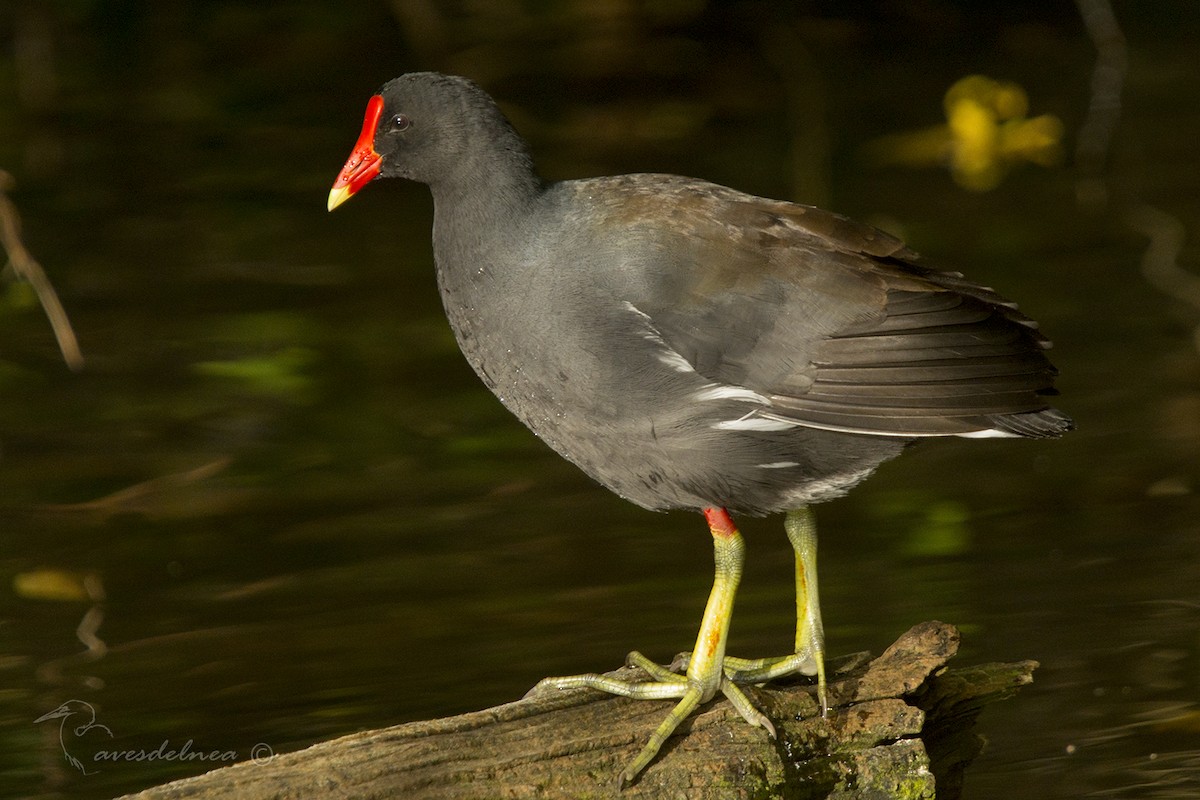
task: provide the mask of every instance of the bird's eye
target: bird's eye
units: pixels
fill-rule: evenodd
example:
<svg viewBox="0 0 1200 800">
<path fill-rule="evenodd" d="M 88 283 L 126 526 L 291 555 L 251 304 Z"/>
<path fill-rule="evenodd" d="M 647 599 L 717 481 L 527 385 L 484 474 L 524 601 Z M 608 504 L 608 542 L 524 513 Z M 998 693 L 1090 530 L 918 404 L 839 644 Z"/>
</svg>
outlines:
<svg viewBox="0 0 1200 800">
<path fill-rule="evenodd" d="M 411 119 L 404 114 L 396 114 L 390 119 L 391 127 L 397 131 L 403 131 L 408 129 L 411 125 Z"/>
</svg>

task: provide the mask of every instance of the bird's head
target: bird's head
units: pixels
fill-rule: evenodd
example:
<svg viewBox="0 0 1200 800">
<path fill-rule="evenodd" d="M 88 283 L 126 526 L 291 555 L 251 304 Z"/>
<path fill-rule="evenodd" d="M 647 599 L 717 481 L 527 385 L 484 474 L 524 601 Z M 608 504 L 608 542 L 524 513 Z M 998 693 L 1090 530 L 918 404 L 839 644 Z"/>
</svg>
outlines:
<svg viewBox="0 0 1200 800">
<path fill-rule="evenodd" d="M 41 716 L 35 720 L 35 724 L 54 719 L 58 719 L 65 718 L 76 711 L 70 707 L 68 703 L 64 703 L 55 709 Z"/>
<path fill-rule="evenodd" d="M 91 705 L 83 701 L 75 700 L 68 700 L 53 710 L 44 714 L 35 720 L 35 724 L 54 719 L 62 719 L 77 713 L 83 713 L 89 715 L 93 720 L 95 717 L 95 712 Z"/>
<path fill-rule="evenodd" d="M 406 74 L 387 83 L 369 100 L 361 132 L 329 195 L 328 208 L 332 211 L 374 179 L 384 177 L 402 177 L 432 185 L 466 172 L 487 170 L 489 156 L 505 150 L 519 150 L 524 157 L 524 145 L 489 96 L 474 83 L 464 78 L 427 72 Z"/>
</svg>

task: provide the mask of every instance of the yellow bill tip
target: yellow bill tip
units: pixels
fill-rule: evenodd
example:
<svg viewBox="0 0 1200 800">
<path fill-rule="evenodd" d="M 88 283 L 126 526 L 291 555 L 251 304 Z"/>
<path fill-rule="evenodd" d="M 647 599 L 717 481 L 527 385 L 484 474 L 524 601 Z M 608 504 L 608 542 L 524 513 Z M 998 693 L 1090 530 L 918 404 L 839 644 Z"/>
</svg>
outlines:
<svg viewBox="0 0 1200 800">
<path fill-rule="evenodd" d="M 327 207 L 328 211 L 332 211 L 351 197 L 353 192 L 349 186 L 344 186 L 336 187 L 331 190 L 328 197 Z"/>
</svg>

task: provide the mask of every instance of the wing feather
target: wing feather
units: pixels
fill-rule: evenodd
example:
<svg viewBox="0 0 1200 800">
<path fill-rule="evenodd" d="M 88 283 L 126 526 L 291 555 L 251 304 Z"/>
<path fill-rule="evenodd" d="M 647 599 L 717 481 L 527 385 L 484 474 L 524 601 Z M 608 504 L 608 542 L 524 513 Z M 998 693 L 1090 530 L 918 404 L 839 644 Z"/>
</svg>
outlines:
<svg viewBox="0 0 1200 800">
<path fill-rule="evenodd" d="M 994 291 L 954 273 L 928 269 L 895 237 L 835 214 L 810 207 L 756 198 L 699 181 L 656 175 L 660 182 L 652 196 L 632 184 L 613 213 L 630 234 L 660 243 L 661 270 L 635 301 L 667 348 L 715 386 L 740 387 L 769 399 L 769 406 L 749 413 L 777 431 L 792 425 L 898 437 L 961 435 L 1057 436 L 1070 428 L 1070 418 L 1049 406 L 1056 371 L 1043 352 L 1051 346 L 1032 320 Z M 669 196 L 673 225 L 660 225 L 664 196 Z M 750 430 L 753 419 L 735 417 L 725 425 Z"/>
</svg>

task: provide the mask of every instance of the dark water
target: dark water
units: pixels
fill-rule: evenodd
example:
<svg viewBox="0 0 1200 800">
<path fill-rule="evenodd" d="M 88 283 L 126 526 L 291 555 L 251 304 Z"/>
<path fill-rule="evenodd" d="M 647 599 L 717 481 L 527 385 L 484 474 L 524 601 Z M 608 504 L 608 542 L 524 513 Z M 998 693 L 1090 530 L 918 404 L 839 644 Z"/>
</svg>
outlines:
<svg viewBox="0 0 1200 800">
<path fill-rule="evenodd" d="M 203 771 L 213 761 L 119 758 L 161 745 L 241 760 L 377 726 L 477 709 L 516 698 L 543 676 L 615 667 L 634 646 L 663 661 L 691 644 L 711 578 L 710 540 L 699 515 L 645 513 L 596 488 L 511 420 L 462 363 L 440 313 L 428 242 L 431 207 L 423 187 L 379 183 L 332 216 L 323 210 L 327 189 L 357 133 L 365 99 L 383 80 L 415 67 L 471 74 L 503 99 L 551 177 L 647 170 L 693 173 L 760 194 L 815 202 L 896 229 L 929 258 L 1016 296 L 1054 338 L 1063 402 L 1080 429 L 1060 442 L 935 441 L 888 465 L 850 497 L 822 507 L 822 587 L 830 651 L 880 650 L 910 625 L 934 617 L 962 626 L 962 663 L 1037 658 L 1036 684 L 982 718 L 989 746 L 969 775 L 969 798 L 1194 797 L 1200 792 L 1200 361 L 1196 289 L 1171 271 L 1175 259 L 1195 276 L 1200 218 L 1200 12 L 1183 1 L 1115 7 L 1129 45 L 1120 105 L 1108 140 L 1087 125 L 1096 51 L 1073 4 L 1006 4 L 990 17 L 946 2 L 847 13 L 828 3 L 721 5 L 483 4 L 424 17 L 402 4 L 260 6 L 246 3 L 21 2 L 0 13 L 0 167 L 15 175 L 25 242 L 58 288 L 88 360 L 78 374 L 65 369 L 38 304 L 24 285 L 0 283 L 0 791 L 10 796 L 105 797 Z M 883 165 L 863 155 L 879 137 L 943 124 L 942 95 L 958 78 L 977 72 L 1024 86 L 1031 116 L 1053 114 L 1063 122 L 1062 161 L 1047 167 L 1021 160 L 991 192 L 967 192 L 940 167 Z M 791 556 L 778 519 L 744 521 L 749 557 L 730 650 L 751 656 L 784 651 L 792 640 Z M 82 774 L 64 759 L 57 720 L 33 721 L 70 699 L 88 702 L 102 725 L 75 736 L 79 754 L 117 753 Z"/>
</svg>

